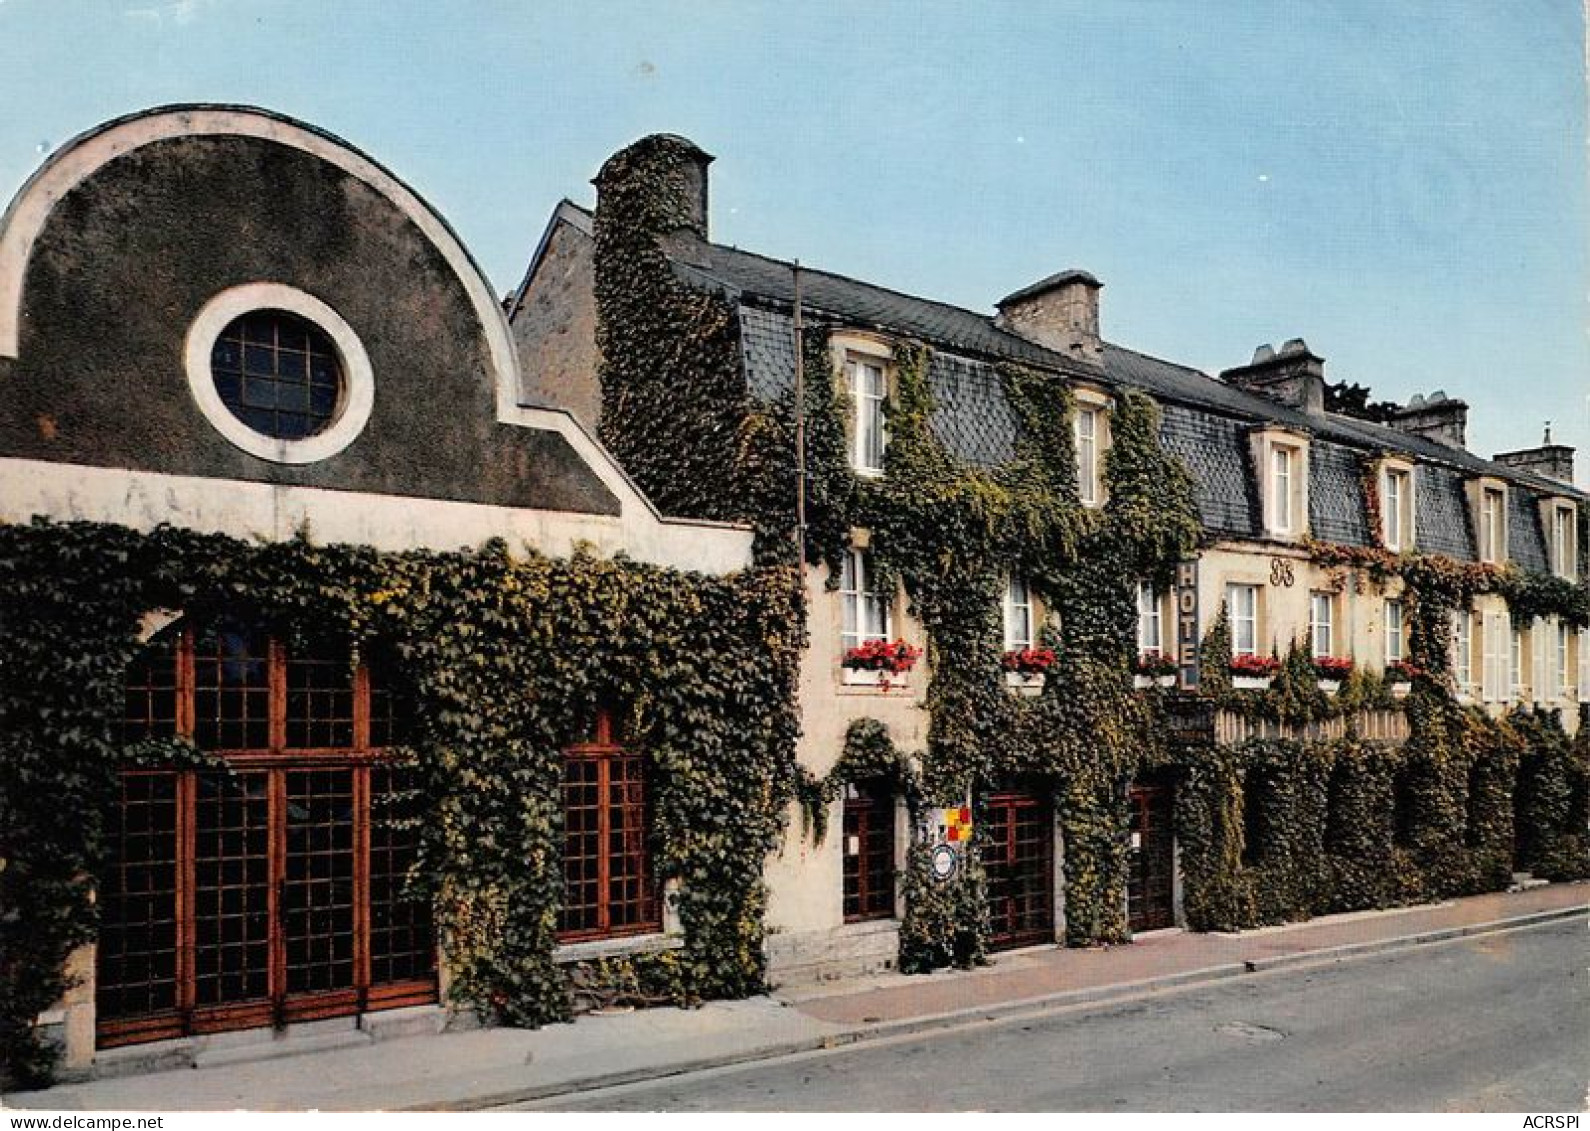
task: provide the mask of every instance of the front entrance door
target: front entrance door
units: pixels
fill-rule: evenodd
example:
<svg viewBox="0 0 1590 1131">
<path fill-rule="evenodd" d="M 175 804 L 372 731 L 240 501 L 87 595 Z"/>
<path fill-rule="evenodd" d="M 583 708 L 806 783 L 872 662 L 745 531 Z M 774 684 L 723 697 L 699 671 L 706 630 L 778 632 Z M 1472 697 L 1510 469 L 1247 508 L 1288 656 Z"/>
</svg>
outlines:
<svg viewBox="0 0 1590 1131">
<path fill-rule="evenodd" d="M 1130 853 L 1128 889 L 1128 922 L 1130 931 L 1138 932 L 1174 926 L 1174 836 L 1173 819 L 1174 789 L 1167 785 L 1134 785 L 1129 792 L 1133 846 Z"/>
<path fill-rule="evenodd" d="M 1022 792 L 1000 792 L 986 798 L 981 854 L 987 877 L 992 949 L 1006 949 L 1054 941 L 1053 826 L 1052 807 L 1047 800 Z"/>
</svg>

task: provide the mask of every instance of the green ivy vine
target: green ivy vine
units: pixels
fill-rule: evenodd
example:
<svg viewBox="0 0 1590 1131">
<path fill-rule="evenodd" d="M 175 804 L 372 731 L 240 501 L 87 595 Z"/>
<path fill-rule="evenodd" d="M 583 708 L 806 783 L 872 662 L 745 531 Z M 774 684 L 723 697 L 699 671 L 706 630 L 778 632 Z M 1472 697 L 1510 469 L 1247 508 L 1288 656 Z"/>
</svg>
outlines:
<svg viewBox="0 0 1590 1131">
<path fill-rule="evenodd" d="M 125 669 L 138 650 L 139 619 L 150 609 L 244 610 L 278 632 L 342 641 L 353 655 L 375 647 L 394 657 L 418 719 L 408 745 L 424 807 L 421 863 L 411 882 L 432 898 L 453 1001 L 510 1024 L 538 1024 L 568 1016 L 570 983 L 552 959 L 561 894 L 561 750 L 580 738 L 599 704 L 617 704 L 627 720 L 625 741 L 646 753 L 653 773 L 654 859 L 658 875 L 677 882 L 684 947 L 661 964 L 676 998 L 742 996 L 764 988 L 762 860 L 779 841 L 794 775 L 794 673 L 803 639 L 788 569 L 759 569 L 717 579 L 580 553 L 565 561 L 512 553 L 500 542 L 458 553 L 395 553 L 298 541 L 261 545 L 167 528 L 145 534 L 110 525 L 40 523 L 0 528 L 0 840 L 0 1048 L 7 1076 L 24 1085 L 46 1079 L 55 1051 L 41 1042 L 32 1021 L 67 989 L 62 968 L 69 951 L 95 937 L 93 893 L 104 847 L 104 820 L 121 770 L 134 765 L 189 765 L 204 757 L 180 741 L 123 746 L 116 737 Z"/>
</svg>

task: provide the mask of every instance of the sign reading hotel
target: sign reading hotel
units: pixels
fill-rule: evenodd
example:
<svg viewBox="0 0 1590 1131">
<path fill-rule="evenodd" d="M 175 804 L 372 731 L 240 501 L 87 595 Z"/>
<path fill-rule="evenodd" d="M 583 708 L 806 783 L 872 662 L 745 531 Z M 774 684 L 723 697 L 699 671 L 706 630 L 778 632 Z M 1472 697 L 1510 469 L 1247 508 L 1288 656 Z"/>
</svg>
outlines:
<svg viewBox="0 0 1590 1131">
<path fill-rule="evenodd" d="M 1180 685 L 1186 689 L 1196 689 L 1199 683 L 1199 654 L 1198 561 L 1194 559 L 1178 563 L 1176 574 L 1175 597 L 1176 631 Z"/>
</svg>

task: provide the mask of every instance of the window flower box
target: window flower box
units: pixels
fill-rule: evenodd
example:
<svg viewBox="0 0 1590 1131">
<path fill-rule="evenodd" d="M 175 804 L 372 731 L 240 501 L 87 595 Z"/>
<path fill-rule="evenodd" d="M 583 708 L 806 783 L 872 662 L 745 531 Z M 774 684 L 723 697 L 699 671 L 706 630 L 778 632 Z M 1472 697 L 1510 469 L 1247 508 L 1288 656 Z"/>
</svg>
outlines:
<svg viewBox="0 0 1590 1131">
<path fill-rule="evenodd" d="M 1356 664 L 1350 657 L 1326 656 L 1317 656 L 1313 661 L 1319 689 L 1329 695 L 1335 695 L 1340 689 L 1341 683 L 1350 676 Z"/>
<path fill-rule="evenodd" d="M 1134 686 L 1141 689 L 1155 686 L 1170 688 L 1176 686 L 1178 665 L 1172 656 L 1162 651 L 1151 649 L 1140 654 L 1133 664 Z"/>
<path fill-rule="evenodd" d="M 1038 694 L 1046 684 L 1046 676 L 1041 673 L 1029 674 L 1013 671 L 1005 671 L 1004 680 L 1007 687 L 1028 694 Z"/>
<path fill-rule="evenodd" d="M 1267 690 L 1281 666 L 1278 657 L 1254 654 L 1235 655 L 1230 662 L 1229 668 L 1233 688 L 1239 690 Z"/>
<path fill-rule="evenodd" d="M 1001 664 L 1005 671 L 1027 676 L 1045 674 L 1055 662 L 1057 656 L 1052 648 L 1026 648 L 1004 652 Z"/>
<path fill-rule="evenodd" d="M 1393 698 L 1404 698 L 1410 693 L 1412 684 L 1415 678 L 1424 674 L 1423 669 L 1408 660 L 1397 660 L 1387 664 L 1385 674 Z"/>
<path fill-rule="evenodd" d="M 843 682 L 848 685 L 875 686 L 886 692 L 889 688 L 908 685 L 907 676 L 922 655 L 922 650 L 899 640 L 876 639 L 847 650 L 842 661 L 844 676 Z"/>
<path fill-rule="evenodd" d="M 1007 686 L 1025 691 L 1038 691 L 1044 686 L 1046 673 L 1055 663 L 1056 655 L 1053 649 L 1037 647 L 1005 651 L 1002 660 L 1002 667 L 1005 673 L 1005 681 Z"/>
</svg>

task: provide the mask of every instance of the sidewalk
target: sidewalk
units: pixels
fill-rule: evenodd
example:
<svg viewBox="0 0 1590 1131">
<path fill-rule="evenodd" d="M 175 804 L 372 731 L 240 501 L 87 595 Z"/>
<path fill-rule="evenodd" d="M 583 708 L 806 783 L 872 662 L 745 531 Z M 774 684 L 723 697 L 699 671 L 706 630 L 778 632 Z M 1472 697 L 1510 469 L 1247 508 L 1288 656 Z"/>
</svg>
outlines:
<svg viewBox="0 0 1590 1131">
<path fill-rule="evenodd" d="M 1319 962 L 1586 913 L 1590 886 L 1580 882 L 1489 895 L 1416 908 L 1351 914 L 1234 935 L 1159 932 L 1122 947 L 1084 951 L 1047 947 L 1003 954 L 988 968 L 915 977 L 891 975 L 804 987 L 749 1001 L 709 1003 L 696 1010 L 659 1009 L 595 1017 L 533 1031 L 494 1029 L 375 1041 L 354 1030 L 346 1040 L 298 1039 L 302 1053 L 75 1084 L 4 1097 L 4 1106 L 66 1110 L 365 1110 L 478 1108 L 1025 1012 L 1130 996 L 1292 964 Z M 290 1036 L 272 1052 L 297 1052 Z"/>
</svg>

